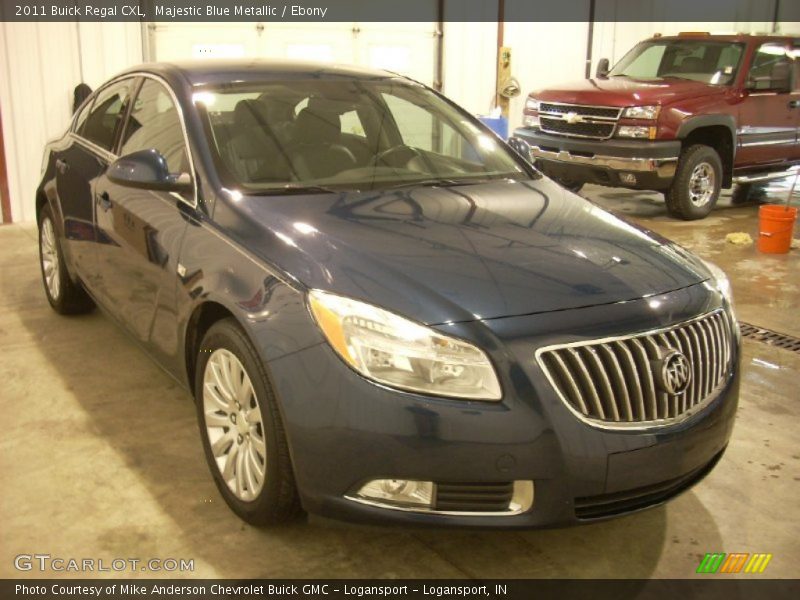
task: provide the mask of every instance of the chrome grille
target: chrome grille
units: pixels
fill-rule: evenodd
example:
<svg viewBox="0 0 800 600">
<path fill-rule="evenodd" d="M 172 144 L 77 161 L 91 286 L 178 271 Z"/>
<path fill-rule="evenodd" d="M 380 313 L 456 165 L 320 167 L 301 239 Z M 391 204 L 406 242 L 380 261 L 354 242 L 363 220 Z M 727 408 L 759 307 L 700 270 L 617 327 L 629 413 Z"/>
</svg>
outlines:
<svg viewBox="0 0 800 600">
<path fill-rule="evenodd" d="M 584 116 L 592 116 L 609 118 L 615 120 L 620 117 L 620 108 L 564 104 L 546 103 L 542 102 L 540 105 L 540 113 L 547 113 L 564 114 L 568 112 L 575 112 Z"/>
<path fill-rule="evenodd" d="M 731 358 L 732 326 L 725 312 L 720 310 L 674 327 L 638 335 L 543 348 L 536 353 L 539 363 L 566 404 L 583 418 L 603 424 L 615 425 L 651 423 L 655 424 L 680 418 L 709 399 L 724 382 L 730 370 Z M 691 369 L 688 386 L 682 393 L 668 393 L 660 377 L 664 360 L 676 351 L 686 356 Z"/>
<path fill-rule="evenodd" d="M 611 137 L 615 126 L 613 123 L 596 123 L 584 122 L 571 124 L 564 120 L 540 117 L 540 128 L 545 132 L 578 137 L 605 139 Z"/>
<path fill-rule="evenodd" d="M 543 132 L 574 137 L 597 139 L 607 139 L 612 136 L 621 113 L 622 108 L 553 103 L 541 103 L 539 109 L 540 127 Z"/>
</svg>

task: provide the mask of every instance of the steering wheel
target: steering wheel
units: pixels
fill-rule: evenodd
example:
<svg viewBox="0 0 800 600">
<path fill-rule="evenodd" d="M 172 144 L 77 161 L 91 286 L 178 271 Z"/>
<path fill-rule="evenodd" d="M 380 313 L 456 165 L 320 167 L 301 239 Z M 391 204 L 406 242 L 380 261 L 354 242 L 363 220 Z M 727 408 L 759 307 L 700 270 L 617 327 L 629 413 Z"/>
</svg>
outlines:
<svg viewBox="0 0 800 600">
<path fill-rule="evenodd" d="M 421 161 L 424 165 L 424 159 L 421 153 L 416 149 L 412 147 L 404 145 L 399 145 L 388 149 L 380 153 L 376 156 L 375 163 L 377 165 L 392 167 L 408 167 L 412 161 Z"/>
</svg>

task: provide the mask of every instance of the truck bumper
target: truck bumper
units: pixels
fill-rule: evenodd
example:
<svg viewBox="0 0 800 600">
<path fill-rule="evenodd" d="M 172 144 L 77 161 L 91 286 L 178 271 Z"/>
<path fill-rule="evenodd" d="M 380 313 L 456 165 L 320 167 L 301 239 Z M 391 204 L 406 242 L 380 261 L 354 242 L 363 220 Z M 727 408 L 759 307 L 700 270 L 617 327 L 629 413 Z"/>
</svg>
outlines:
<svg viewBox="0 0 800 600">
<path fill-rule="evenodd" d="M 670 186 L 675 173 L 680 153 L 681 145 L 679 140 L 659 141 L 621 140 L 616 139 L 602 140 L 586 140 L 549 135 L 532 128 L 521 128 L 514 131 L 514 136 L 528 144 L 531 157 L 545 174 L 556 179 L 579 183 L 594 183 L 602 185 L 638 189 L 664 190 Z"/>
</svg>

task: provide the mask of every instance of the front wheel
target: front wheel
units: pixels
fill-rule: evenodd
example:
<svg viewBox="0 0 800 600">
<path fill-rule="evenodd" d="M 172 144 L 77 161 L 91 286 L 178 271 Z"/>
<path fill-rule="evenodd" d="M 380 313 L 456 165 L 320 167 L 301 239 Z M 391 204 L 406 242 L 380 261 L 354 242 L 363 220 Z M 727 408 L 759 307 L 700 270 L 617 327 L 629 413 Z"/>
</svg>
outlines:
<svg viewBox="0 0 800 600">
<path fill-rule="evenodd" d="M 710 213 L 719 198 L 723 173 L 721 160 L 717 152 L 709 146 L 697 144 L 689 147 L 682 152 L 671 187 L 665 194 L 667 209 L 671 216 L 687 220 L 702 219 Z"/>
<path fill-rule="evenodd" d="M 206 457 L 217 487 L 228 505 L 243 520 L 254 525 L 265 525 L 287 521 L 301 513 L 287 442 L 272 386 L 263 364 L 245 333 L 232 318 L 215 323 L 204 336 L 197 359 L 195 390 L 198 419 Z"/>
</svg>

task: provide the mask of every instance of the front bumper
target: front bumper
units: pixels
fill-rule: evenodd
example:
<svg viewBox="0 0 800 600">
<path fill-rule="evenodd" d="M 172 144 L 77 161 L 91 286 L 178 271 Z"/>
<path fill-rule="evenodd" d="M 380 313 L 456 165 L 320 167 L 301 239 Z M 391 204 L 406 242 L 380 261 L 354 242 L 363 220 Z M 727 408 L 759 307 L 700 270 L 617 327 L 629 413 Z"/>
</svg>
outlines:
<svg viewBox="0 0 800 600">
<path fill-rule="evenodd" d="M 678 140 L 662 141 L 628 140 L 613 139 L 603 140 L 589 140 L 550 135 L 533 128 L 521 128 L 514 131 L 514 136 L 526 142 L 530 149 L 530 156 L 545 174 L 556 178 L 579 182 L 589 182 L 604 185 L 628 187 L 639 189 L 666 189 L 670 185 L 676 170 L 681 147 Z M 632 176 L 634 180 L 626 179 Z"/>
<path fill-rule="evenodd" d="M 722 300 L 702 284 L 660 296 L 658 310 L 654 312 L 652 298 L 595 307 L 552 313 L 441 326 L 442 331 L 481 341 L 496 363 L 504 388 L 504 399 L 497 404 L 432 398 L 396 391 L 368 382 L 345 366 L 324 343 L 268 363 L 282 408 L 298 486 L 305 510 L 330 517 L 362 522 L 524 528 L 574 524 L 630 512 L 661 503 L 694 484 L 713 467 L 726 446 L 731 433 L 738 396 L 738 339 L 734 342 L 732 370 L 716 397 L 700 412 L 680 423 L 648 429 L 600 429 L 577 419 L 557 395 L 533 357 L 538 346 L 644 331 L 678 323 L 720 307 Z M 532 481 L 535 487 L 531 509 L 504 515 L 448 514 L 388 509 L 347 498 L 366 481 L 383 478 L 443 482 L 484 482 Z"/>
</svg>

